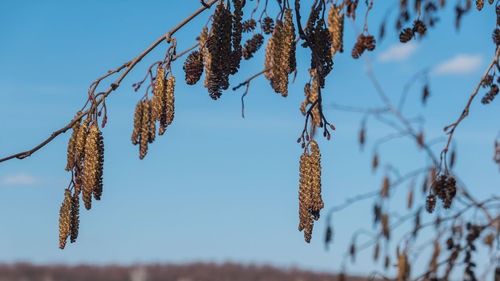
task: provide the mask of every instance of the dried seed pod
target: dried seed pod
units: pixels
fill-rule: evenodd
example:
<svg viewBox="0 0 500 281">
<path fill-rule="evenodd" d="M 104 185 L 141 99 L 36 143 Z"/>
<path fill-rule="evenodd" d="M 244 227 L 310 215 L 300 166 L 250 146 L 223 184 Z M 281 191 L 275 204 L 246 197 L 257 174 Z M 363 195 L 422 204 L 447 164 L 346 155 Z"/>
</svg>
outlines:
<svg viewBox="0 0 500 281">
<path fill-rule="evenodd" d="M 183 68 L 185 72 L 185 79 L 187 84 L 189 85 L 193 85 L 197 83 L 200 79 L 204 69 L 203 63 L 203 59 L 202 54 L 198 51 L 193 51 L 193 52 L 189 54 L 187 58 Z"/>
<path fill-rule="evenodd" d="M 377 168 L 379 163 L 378 155 L 376 154 L 375 153 L 372 159 L 372 169 L 374 172 Z"/>
<path fill-rule="evenodd" d="M 500 30 L 499 28 L 495 28 L 495 29 L 492 35 L 493 42 L 498 46 L 500 45 Z"/>
<path fill-rule="evenodd" d="M 365 140 L 365 128 L 364 123 L 361 127 L 359 134 L 359 136 L 358 140 L 361 148 L 364 146 Z"/>
<path fill-rule="evenodd" d="M 413 191 L 414 193 L 413 189 L 410 189 L 407 197 L 407 208 L 410 209 L 412 208 L 413 202 Z"/>
<path fill-rule="evenodd" d="M 59 228 L 59 247 L 60 249 L 64 249 L 67 239 L 70 234 L 71 226 L 71 192 L 68 188 L 65 191 L 65 196 L 62 204 L 60 209 Z"/>
<path fill-rule="evenodd" d="M 333 234 L 332 227 L 329 225 L 328 225 L 326 230 L 325 237 L 325 245 L 328 249 L 328 245 L 331 243 Z"/>
<path fill-rule="evenodd" d="M 150 115 L 151 115 L 150 104 L 149 100 L 144 100 L 143 105 L 141 123 L 140 137 L 139 141 L 140 147 L 140 154 L 138 158 L 143 159 L 147 153 L 149 140 L 150 137 L 149 132 L 150 124 L 151 120 Z"/>
<path fill-rule="evenodd" d="M 414 33 L 413 29 L 409 28 L 406 28 L 400 33 L 399 38 L 401 43 L 405 43 L 409 41 L 414 37 Z"/>
<path fill-rule="evenodd" d="M 351 54 L 353 58 L 358 59 L 366 49 L 364 42 L 365 42 L 365 36 L 364 34 L 360 34 L 357 39 L 357 41 L 354 46 L 352 50 Z"/>
<path fill-rule="evenodd" d="M 72 170 L 75 164 L 76 159 L 75 158 L 75 151 L 76 143 L 80 125 L 80 120 L 76 122 L 75 122 L 72 127 L 72 134 L 70 138 L 68 143 L 67 154 L 67 165 L 65 169 L 67 171 L 68 171 Z"/>
<path fill-rule="evenodd" d="M 100 172 L 99 171 L 99 151 L 98 144 L 100 132 L 96 124 L 94 123 L 90 126 L 85 147 L 85 155 L 83 173 L 83 181 L 82 198 L 85 204 L 85 207 L 88 211 L 91 207 L 92 195 L 96 186 L 98 182 L 98 177 Z"/>
<path fill-rule="evenodd" d="M 387 269 L 389 267 L 390 263 L 390 258 L 387 254 L 384 261 L 384 268 Z"/>
<path fill-rule="evenodd" d="M 131 138 L 134 145 L 137 145 L 139 142 L 140 133 L 142 128 L 142 121 L 143 111 L 144 105 L 142 101 L 139 101 L 136 106 L 134 116 L 134 127 Z"/>
<path fill-rule="evenodd" d="M 389 192 L 390 182 L 388 176 L 384 177 L 383 182 L 381 189 L 380 196 L 382 198 L 388 198 L 389 196 Z"/>
<path fill-rule="evenodd" d="M 256 26 L 256 21 L 254 19 L 250 19 L 248 20 L 243 22 L 243 32 L 249 32 L 254 30 Z"/>
<path fill-rule="evenodd" d="M 413 24 L 413 31 L 414 33 L 418 33 L 422 36 L 425 35 L 427 29 L 425 23 L 420 20 L 415 20 Z"/>
<path fill-rule="evenodd" d="M 481 11 L 484 5 L 484 0 L 476 0 L 476 7 L 478 11 Z"/>
<path fill-rule="evenodd" d="M 423 89 L 422 94 L 422 103 L 425 105 L 430 93 L 428 85 L 426 84 Z"/>
<path fill-rule="evenodd" d="M 262 29 L 265 34 L 269 34 L 273 33 L 274 29 L 274 20 L 270 17 L 266 17 L 263 19 L 262 28 Z"/>
<path fill-rule="evenodd" d="M 356 250 L 355 242 L 353 241 L 350 246 L 350 249 L 349 253 L 350 251 L 351 261 L 354 263 L 355 262 Z"/>
<path fill-rule="evenodd" d="M 71 222 L 70 233 L 70 239 L 71 243 L 75 242 L 78 236 L 79 230 L 79 221 L 80 223 L 79 216 L 79 211 L 80 207 L 79 202 L 79 194 L 75 192 L 72 197 L 71 200 L 71 205 L 70 218 Z"/>
<path fill-rule="evenodd" d="M 424 135 L 422 131 L 417 135 L 417 143 L 419 147 L 419 148 L 423 148 L 424 146 Z"/>
<path fill-rule="evenodd" d="M 456 194 L 457 189 L 456 185 L 456 181 L 454 177 L 451 176 L 447 178 L 446 185 L 446 193 L 445 198 L 443 201 L 443 207 L 446 209 L 450 208 L 453 200 Z"/>
<path fill-rule="evenodd" d="M 369 35 L 365 36 L 364 35 L 363 44 L 365 49 L 369 51 L 373 51 L 374 50 L 376 45 L 376 41 L 374 37 L 375 36 Z"/>
<path fill-rule="evenodd" d="M 436 199 L 434 194 L 430 194 L 427 196 L 426 205 L 426 210 L 428 213 L 432 213 L 434 211 L 436 204 Z"/>
<path fill-rule="evenodd" d="M 382 231 L 383 236 L 388 240 L 390 240 L 390 231 L 389 220 L 389 216 L 387 213 L 383 213 L 381 217 Z"/>
<path fill-rule="evenodd" d="M 374 250 L 373 260 L 376 261 L 377 261 L 379 257 L 380 245 L 379 243 L 376 243 Z"/>
<path fill-rule="evenodd" d="M 329 27 L 329 31 L 332 43 L 331 48 L 331 56 L 333 57 L 337 51 L 339 52 L 343 52 L 343 39 L 344 17 L 344 13 L 340 11 L 342 11 L 342 6 L 332 5 L 329 10 L 327 21 Z"/>
<path fill-rule="evenodd" d="M 454 167 L 456 158 L 456 150 L 454 149 L 451 151 L 449 165 L 450 169 L 452 169 Z"/>
<path fill-rule="evenodd" d="M 253 57 L 254 54 L 259 50 L 262 45 L 264 41 L 264 37 L 259 33 L 257 33 L 249 40 L 245 43 L 243 50 L 243 57 L 247 60 Z"/>
<path fill-rule="evenodd" d="M 487 104 L 494 100 L 494 99 L 498 93 L 499 92 L 499 88 L 497 84 L 492 84 L 494 85 L 491 85 L 490 91 L 483 97 L 481 101 L 483 104 Z M 499 41 L 500 39 L 500 29 L 499 31 Z"/>
</svg>

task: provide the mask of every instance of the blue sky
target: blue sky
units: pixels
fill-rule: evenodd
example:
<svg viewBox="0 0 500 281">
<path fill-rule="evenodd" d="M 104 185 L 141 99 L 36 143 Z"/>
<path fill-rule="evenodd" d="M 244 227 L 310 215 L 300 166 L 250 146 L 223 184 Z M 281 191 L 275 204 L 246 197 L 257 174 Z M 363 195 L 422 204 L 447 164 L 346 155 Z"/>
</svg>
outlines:
<svg viewBox="0 0 500 281">
<path fill-rule="evenodd" d="M 312 243 L 307 245 L 298 231 L 298 160 L 302 150 L 296 141 L 304 122 L 298 108 L 303 98 L 303 85 L 307 79 L 308 53 L 301 49 L 298 53 L 299 74 L 286 99 L 274 93 L 263 76 L 255 79 L 246 98 L 246 119 L 241 118 L 241 91 L 224 93 L 220 100 L 212 102 L 203 86 L 184 85 L 183 60 L 177 61 L 172 68 L 177 79 L 175 121 L 166 134 L 155 141 L 144 160 L 138 160 L 138 148 L 130 143 L 134 107 L 142 93 L 135 93 L 130 85 L 140 80 L 151 63 L 163 57 L 166 47 L 165 43 L 143 60 L 108 99 L 108 124 L 103 131 L 106 149 L 103 200 L 94 204 L 91 211 L 82 211 L 80 235 L 77 243 L 68 245 L 64 252 L 58 249 L 58 212 L 70 175 L 64 171 L 68 134 L 63 135 L 29 158 L 0 163 L 0 262 L 28 261 L 39 263 L 107 263 L 221 261 L 255 262 L 333 271 L 339 270 L 341 257 L 350 241 L 350 234 L 361 225 L 371 225 L 371 200 L 365 201 L 335 215 L 335 242 L 330 252 L 326 252 L 322 243 L 325 228 L 324 217 L 316 223 Z M 5 1 L 0 4 L 0 121 L 0 156 L 16 153 L 38 144 L 52 132 L 64 126 L 85 101 L 89 84 L 101 75 L 131 59 L 199 6 L 199 1 L 107 1 Z M 495 22 L 494 9 L 489 6 L 480 13 L 474 10 L 463 18 L 461 32 L 455 32 L 453 7 L 449 4 L 438 25 L 423 39 L 401 46 L 393 27 L 394 17 L 389 21 L 387 36 L 372 53 L 367 54 L 379 79 L 391 99 L 396 101 L 409 77 L 426 67 L 430 69 L 431 98 L 427 107 L 422 108 L 419 101 L 422 84 L 418 81 L 412 89 L 404 111 L 412 116 L 426 116 L 424 127 L 430 139 L 444 136 L 442 128 L 458 118 L 467 99 L 493 55 L 491 35 Z M 325 110 L 329 119 L 337 128 L 331 142 L 320 140 L 323 168 L 323 197 L 327 209 L 343 202 L 347 197 L 378 188 L 385 171 L 370 172 L 371 144 L 390 130 L 371 120 L 368 124 L 368 146 L 361 152 L 356 141 L 362 115 L 332 110 L 332 103 L 370 108 L 382 105 L 366 75 L 364 59 L 353 60 L 349 53 L 356 36 L 351 24 L 346 21 L 345 42 L 346 52 L 337 56 L 324 93 Z M 494 139 L 499 129 L 497 125 L 499 102 L 483 107 L 477 98 L 471 108 L 471 115 L 458 127 L 455 138 L 459 150 L 456 171 L 480 199 L 492 194 L 500 183 L 498 168 L 492 161 Z M 406 170 L 425 164 L 425 159 L 407 139 L 382 146 L 380 153 L 384 165 L 390 162 Z M 210 14 L 206 12 L 177 33 L 178 51 L 191 47 Z M 235 85 L 263 68 L 263 50 L 251 61 L 242 62 L 242 71 L 230 79 Z M 379 19 L 387 9 L 376 1 L 373 12 L 369 17 L 371 31 L 377 36 Z M 366 273 L 363 269 L 372 266 L 370 249 L 364 258 L 360 256 L 353 272 Z M 434 148 L 439 151 L 445 143 L 438 143 Z M 419 204 L 425 199 L 418 195 Z"/>
</svg>

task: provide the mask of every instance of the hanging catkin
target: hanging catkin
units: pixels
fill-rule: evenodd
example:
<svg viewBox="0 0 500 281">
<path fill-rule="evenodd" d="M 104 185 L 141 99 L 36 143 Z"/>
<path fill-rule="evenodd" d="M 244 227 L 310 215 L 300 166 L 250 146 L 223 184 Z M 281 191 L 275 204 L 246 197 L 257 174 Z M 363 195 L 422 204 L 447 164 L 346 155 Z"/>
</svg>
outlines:
<svg viewBox="0 0 500 281">
<path fill-rule="evenodd" d="M 83 181 L 82 198 L 84 202 L 85 207 L 87 210 L 91 209 L 92 192 L 93 193 L 98 181 L 99 165 L 99 158 L 98 143 L 100 132 L 96 124 L 94 122 L 90 127 L 85 146 L 85 157 L 83 169 Z"/>
<path fill-rule="evenodd" d="M 336 52 L 343 52 L 343 36 L 344 16 L 344 12 L 341 13 L 342 7 L 336 5 L 332 5 L 329 10 L 327 21 L 329 28 L 329 32 L 332 40 L 331 51 L 332 58 Z"/>
<path fill-rule="evenodd" d="M 68 188 L 65 191 L 65 196 L 62 204 L 60 209 L 59 228 L 59 247 L 60 249 L 64 249 L 68 237 L 70 233 L 71 225 L 71 192 Z"/>
</svg>

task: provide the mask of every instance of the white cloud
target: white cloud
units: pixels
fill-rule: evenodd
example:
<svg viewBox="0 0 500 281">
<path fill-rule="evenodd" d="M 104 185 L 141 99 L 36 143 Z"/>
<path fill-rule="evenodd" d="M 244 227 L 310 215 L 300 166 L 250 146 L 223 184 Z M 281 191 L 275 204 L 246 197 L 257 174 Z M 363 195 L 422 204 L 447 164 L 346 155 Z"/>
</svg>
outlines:
<svg viewBox="0 0 500 281">
<path fill-rule="evenodd" d="M 402 44 L 396 44 L 391 46 L 386 50 L 379 54 L 378 58 L 377 56 L 378 61 L 385 62 L 399 61 L 403 61 L 410 57 L 417 50 L 418 46 L 418 44 L 414 42 L 408 42 L 410 43 Z"/>
<path fill-rule="evenodd" d="M 482 55 L 477 55 L 459 54 L 452 58 L 443 62 L 434 68 L 433 73 L 438 74 L 469 74 L 475 72 L 480 66 L 483 60 Z"/>
<path fill-rule="evenodd" d="M 36 184 L 40 182 L 40 180 L 34 177 L 27 174 L 21 173 L 19 174 L 10 175 L 0 179 L 0 185 L 10 185 L 8 186 L 17 185 L 32 185 Z"/>
</svg>

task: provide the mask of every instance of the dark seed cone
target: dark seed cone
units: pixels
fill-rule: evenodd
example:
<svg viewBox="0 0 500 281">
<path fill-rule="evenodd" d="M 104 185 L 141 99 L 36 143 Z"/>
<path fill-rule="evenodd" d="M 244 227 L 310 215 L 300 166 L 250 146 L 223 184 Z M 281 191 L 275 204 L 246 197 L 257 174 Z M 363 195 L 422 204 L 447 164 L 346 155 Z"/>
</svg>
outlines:
<svg viewBox="0 0 500 281">
<path fill-rule="evenodd" d="M 423 36 L 424 35 L 425 35 L 427 29 L 425 23 L 419 20 L 415 20 L 414 22 L 413 29 L 414 33 L 418 33 Z"/>
<path fill-rule="evenodd" d="M 436 204 L 436 200 L 435 195 L 431 194 L 430 193 L 427 197 L 426 204 L 426 211 L 430 213 L 432 213 L 434 211 Z"/>
<path fill-rule="evenodd" d="M 248 20 L 243 22 L 243 32 L 247 33 L 253 31 L 255 29 L 256 25 L 256 21 L 254 19 L 250 19 Z"/>
<path fill-rule="evenodd" d="M 409 28 L 405 28 L 400 34 L 399 36 L 400 42 L 405 43 L 409 41 L 413 38 L 414 34 L 414 33 L 413 29 Z"/>
<path fill-rule="evenodd" d="M 141 129 L 139 133 L 140 135 L 139 143 L 140 145 L 140 154 L 138 158 L 143 159 L 147 153 L 149 140 L 150 110 L 150 105 L 149 100 L 147 100 L 143 102 L 143 106 L 141 122 Z"/>
<path fill-rule="evenodd" d="M 498 94 L 499 90 L 499 88 L 497 84 L 493 84 L 491 87 L 489 92 L 483 97 L 481 101 L 483 104 L 487 104 L 493 101 L 497 94 Z"/>
<path fill-rule="evenodd" d="M 493 41 L 498 47 L 500 44 L 500 30 L 499 28 L 495 28 L 495 29 L 492 36 Z"/>
<path fill-rule="evenodd" d="M 189 85 L 193 85 L 197 83 L 199 81 L 204 69 L 203 62 L 203 58 L 200 52 L 198 51 L 193 51 L 193 52 L 189 54 L 187 58 L 183 68 L 185 72 L 186 76 L 185 77 L 186 83 Z"/>
<path fill-rule="evenodd" d="M 243 57 L 247 60 L 253 57 L 253 56 L 260 48 L 263 44 L 264 38 L 262 34 L 259 33 L 254 35 L 251 39 L 246 42 L 243 49 Z"/>
<path fill-rule="evenodd" d="M 96 124 L 91 124 L 85 147 L 85 156 L 83 172 L 83 181 L 82 198 L 84 202 L 85 206 L 87 210 L 91 209 L 91 205 L 92 195 L 96 186 L 98 181 L 99 167 L 99 157 L 98 144 L 100 132 Z"/>
<path fill-rule="evenodd" d="M 365 43 L 365 36 L 362 34 L 360 34 L 352 50 L 351 54 L 353 58 L 357 59 L 362 55 L 366 48 Z"/>
<path fill-rule="evenodd" d="M 79 221 L 80 223 L 79 216 L 79 207 L 80 209 L 79 202 L 79 196 L 80 195 L 75 192 L 72 197 L 71 200 L 71 219 L 70 238 L 70 242 L 73 243 L 77 240 L 78 235 L 79 231 Z"/>
<path fill-rule="evenodd" d="M 265 17 L 263 20 L 262 25 L 262 29 L 265 34 L 271 34 L 274 30 L 274 20 L 270 17 Z"/>
<path fill-rule="evenodd" d="M 242 0 L 232 0 L 234 9 L 232 20 L 232 39 L 231 37 L 232 45 L 232 51 L 230 55 L 230 74 L 234 75 L 239 69 L 242 56 L 242 48 L 241 44 L 243 28 L 242 19 L 243 14 L 242 7 L 243 5 Z"/>
<path fill-rule="evenodd" d="M 60 249 L 64 249 L 66 244 L 67 239 L 70 234 L 71 226 L 71 192 L 68 188 L 65 191 L 65 196 L 62 204 L 60 209 L 59 228 L 59 247 Z"/>
<path fill-rule="evenodd" d="M 77 121 L 72 127 L 72 134 L 70 138 L 68 143 L 67 154 L 67 165 L 65 169 L 67 171 L 68 171 L 72 170 L 75 164 L 76 159 L 75 157 L 75 153 L 76 141 L 80 125 L 80 121 Z"/>
<path fill-rule="evenodd" d="M 373 51 L 375 48 L 376 41 L 374 37 L 375 36 L 369 35 L 367 36 L 365 36 L 364 39 L 363 43 L 366 50 L 367 49 L 369 51 Z"/>
<path fill-rule="evenodd" d="M 142 101 L 139 101 L 136 106 L 134 116 L 134 127 L 133 132 L 131 137 L 133 145 L 137 145 L 139 143 L 139 139 L 142 125 L 142 121 L 143 109 L 144 106 Z"/>
<path fill-rule="evenodd" d="M 455 178 L 450 176 L 451 177 L 448 177 L 446 185 L 447 185 L 446 194 L 446 198 L 445 198 L 443 207 L 447 209 L 451 207 L 452 202 L 455 196 L 457 191 L 456 182 Z"/>
<path fill-rule="evenodd" d="M 232 45 L 231 39 L 232 31 L 232 18 L 231 13 L 227 10 L 222 2 L 219 2 L 214 13 L 212 27 L 208 38 L 205 44 L 208 52 L 206 67 L 206 79 L 205 84 L 212 99 L 218 99 L 221 95 L 221 91 L 227 89 L 229 86 L 229 78 L 234 60 L 231 47 Z M 229 55 L 231 59 L 227 59 Z"/>
</svg>

